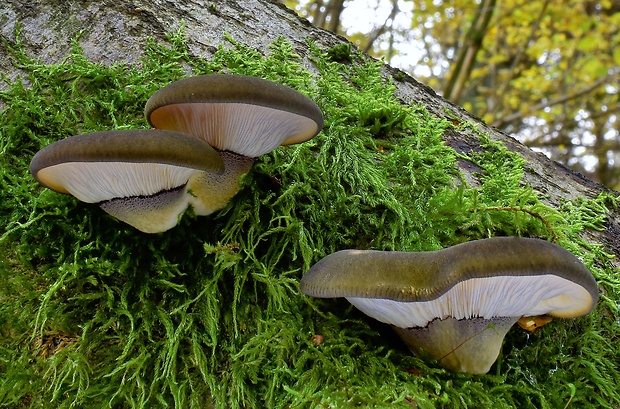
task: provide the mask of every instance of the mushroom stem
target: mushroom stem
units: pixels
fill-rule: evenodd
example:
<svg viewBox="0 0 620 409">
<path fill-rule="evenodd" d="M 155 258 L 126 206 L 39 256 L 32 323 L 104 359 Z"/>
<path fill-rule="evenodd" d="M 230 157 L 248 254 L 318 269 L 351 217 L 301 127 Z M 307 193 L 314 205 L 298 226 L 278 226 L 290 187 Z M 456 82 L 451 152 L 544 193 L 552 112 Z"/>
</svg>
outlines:
<svg viewBox="0 0 620 409">
<path fill-rule="evenodd" d="M 97 203 L 108 213 L 146 233 L 162 232 L 175 226 L 189 203 L 190 198 L 185 189 L 188 180 L 196 173 L 223 173 L 225 165 L 218 153 L 209 145 L 191 135 L 176 132 L 159 130 L 113 130 L 75 136 L 54 143 L 40 150 L 32 159 L 29 169 L 36 180 L 44 186 L 61 193 L 70 194 L 87 203 Z"/>
<path fill-rule="evenodd" d="M 225 169 L 224 173 L 220 175 L 208 172 L 199 172 L 195 174 L 189 179 L 186 190 L 190 197 L 189 202 L 196 214 L 201 216 L 208 215 L 224 207 L 239 190 L 240 186 L 239 182 L 242 175 L 249 172 L 254 162 L 254 158 L 244 156 L 227 151 L 223 151 L 219 153 L 224 163 Z"/>
<path fill-rule="evenodd" d="M 497 317 L 489 319 L 479 318 L 462 319 L 458 320 L 451 317 L 443 319 L 435 319 L 423 327 L 412 327 L 408 328 L 392 327 L 412 352 L 420 356 L 426 353 L 435 359 L 445 368 L 457 372 L 464 372 L 474 374 L 484 374 L 488 372 L 499 355 L 503 340 L 506 334 L 519 317 Z"/>
</svg>

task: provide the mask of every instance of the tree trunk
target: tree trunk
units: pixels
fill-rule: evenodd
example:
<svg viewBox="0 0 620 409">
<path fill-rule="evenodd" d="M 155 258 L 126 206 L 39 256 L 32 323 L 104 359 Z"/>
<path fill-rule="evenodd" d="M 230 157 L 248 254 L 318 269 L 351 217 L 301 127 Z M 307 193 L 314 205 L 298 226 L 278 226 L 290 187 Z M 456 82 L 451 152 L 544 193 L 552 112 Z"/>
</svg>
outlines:
<svg viewBox="0 0 620 409">
<path fill-rule="evenodd" d="M 344 9 L 344 0 L 331 0 L 328 6 L 329 18 L 329 23 L 326 28 L 332 32 L 337 33 L 339 29 L 341 15 Z"/>
</svg>

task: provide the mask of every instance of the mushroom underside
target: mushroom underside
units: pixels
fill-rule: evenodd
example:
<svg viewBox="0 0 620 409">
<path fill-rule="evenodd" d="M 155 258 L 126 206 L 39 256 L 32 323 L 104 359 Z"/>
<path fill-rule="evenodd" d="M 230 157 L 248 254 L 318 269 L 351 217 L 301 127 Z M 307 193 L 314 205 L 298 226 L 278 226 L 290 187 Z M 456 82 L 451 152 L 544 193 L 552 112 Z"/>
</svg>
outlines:
<svg viewBox="0 0 620 409">
<path fill-rule="evenodd" d="M 160 192 L 156 194 L 147 196 L 141 196 L 123 197 L 105 201 L 99 203 L 100 207 L 109 214 L 143 232 L 148 233 L 156 233 L 166 231 L 176 226 L 189 204 L 190 197 L 187 193 L 184 185 L 177 188 Z"/>
<path fill-rule="evenodd" d="M 352 304 L 369 316 L 383 322 L 404 328 L 411 327 L 423 327 L 429 322 L 437 318 L 453 317 L 457 319 L 480 317 L 489 319 L 494 317 L 529 316 L 546 314 L 564 318 L 584 315 L 590 311 L 595 300 L 587 289 L 569 280 L 554 275 L 546 274 L 534 276 L 500 276 L 468 279 L 457 283 L 442 295 L 427 301 L 409 302 L 395 301 L 390 299 L 365 297 L 346 297 Z"/>
<path fill-rule="evenodd" d="M 512 276 L 469 279 L 458 283 L 440 297 L 426 302 L 403 302 L 378 298 L 346 297 L 354 306 L 369 316 L 382 322 L 390 324 L 412 351 L 418 354 L 423 350 L 438 361 L 441 365 L 450 370 L 475 374 L 486 373 L 498 356 L 504 336 L 513 324 L 523 316 L 546 314 L 562 317 L 582 315 L 590 310 L 593 302 L 591 294 L 584 288 L 568 280 L 552 275 Z"/>
<path fill-rule="evenodd" d="M 193 103 L 177 103 L 160 107 L 150 113 L 149 121 L 155 128 L 179 131 L 193 135 L 205 141 L 214 148 L 224 151 L 230 151 L 249 157 L 256 157 L 272 151 L 282 145 L 294 144 L 310 139 L 319 132 L 319 125 L 313 120 L 302 115 L 262 106 L 242 103 L 214 103 L 197 102 Z"/>
<path fill-rule="evenodd" d="M 546 315 L 563 318 L 572 318 L 588 314 L 594 307 L 598 299 L 598 286 L 591 272 L 582 262 L 569 252 L 556 244 L 533 238 L 497 237 L 464 243 L 441 250 L 420 253 L 370 250 L 342 250 L 327 256 L 311 267 L 301 279 L 300 288 L 304 294 L 324 298 L 343 297 L 368 316 L 393 326 L 413 351 L 425 350 L 449 369 L 473 373 L 486 373 L 496 358 L 505 334 L 520 317 Z"/>
<path fill-rule="evenodd" d="M 225 170 L 222 174 L 218 174 L 210 172 L 196 171 L 191 174 L 187 183 L 176 188 L 163 191 L 153 195 L 116 198 L 98 203 L 104 211 L 146 233 L 154 233 L 168 230 L 176 225 L 188 207 L 191 206 L 194 213 L 199 216 L 209 215 L 225 206 L 239 190 L 241 176 L 249 172 L 255 159 L 229 152 L 219 152 L 225 166 Z"/>
<path fill-rule="evenodd" d="M 222 151 L 220 154 L 225 164 L 225 170 L 223 174 L 219 175 L 207 172 L 199 172 L 193 175 L 188 182 L 186 190 L 190 198 L 189 203 L 192 207 L 195 214 L 201 216 L 208 215 L 222 208 L 236 195 L 240 188 L 240 179 L 243 174 L 247 174 L 250 170 L 254 162 L 253 158 L 248 157 L 236 154 L 232 152 Z"/>
<path fill-rule="evenodd" d="M 160 163 L 139 163 L 106 161 L 108 162 L 69 162 L 47 167 L 37 172 L 37 178 L 44 185 L 58 192 L 70 194 L 82 201 L 89 203 L 97 203 L 115 199 L 143 196 L 147 197 L 178 188 L 185 185 L 191 176 L 200 171 L 191 168 Z"/>
</svg>

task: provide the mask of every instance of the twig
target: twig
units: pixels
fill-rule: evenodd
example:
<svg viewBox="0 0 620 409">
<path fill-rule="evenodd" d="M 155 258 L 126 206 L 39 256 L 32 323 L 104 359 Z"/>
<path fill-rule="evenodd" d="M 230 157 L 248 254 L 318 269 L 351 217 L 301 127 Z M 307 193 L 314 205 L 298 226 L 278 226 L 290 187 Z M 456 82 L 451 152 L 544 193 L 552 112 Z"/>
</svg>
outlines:
<svg viewBox="0 0 620 409">
<path fill-rule="evenodd" d="M 507 116 L 493 123 L 493 126 L 501 129 L 504 126 L 514 121 L 519 120 L 538 111 L 582 96 L 592 91 L 615 77 L 620 71 L 616 70 L 604 77 L 602 77 L 588 86 L 572 93 L 564 95 L 555 99 L 540 103 L 531 107 L 526 112 L 517 112 Z"/>
<path fill-rule="evenodd" d="M 522 208 L 510 207 L 489 207 L 482 210 L 487 211 L 502 211 L 519 212 L 523 212 L 527 214 L 540 220 L 551 234 L 552 236 L 552 242 L 556 242 L 558 238 L 554 230 L 549 222 L 538 213 L 527 209 Z"/>
</svg>

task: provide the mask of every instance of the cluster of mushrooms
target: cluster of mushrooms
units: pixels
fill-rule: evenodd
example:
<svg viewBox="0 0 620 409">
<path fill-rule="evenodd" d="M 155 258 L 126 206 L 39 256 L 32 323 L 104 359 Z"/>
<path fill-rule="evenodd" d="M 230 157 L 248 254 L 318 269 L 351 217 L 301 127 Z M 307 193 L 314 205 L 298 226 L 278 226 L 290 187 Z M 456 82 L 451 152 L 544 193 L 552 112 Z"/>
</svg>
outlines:
<svg viewBox="0 0 620 409">
<path fill-rule="evenodd" d="M 312 100 L 292 89 L 276 83 L 252 77 L 220 74 L 197 76 L 178 81 L 158 91 L 147 102 L 144 115 L 155 130 L 108 131 L 70 137 L 52 144 L 38 152 L 31 161 L 31 173 L 42 185 L 61 193 L 70 194 L 85 202 L 96 203 L 106 212 L 146 233 L 162 232 L 174 227 L 190 206 L 196 215 L 208 215 L 223 207 L 239 191 L 239 178 L 250 170 L 255 158 L 280 146 L 308 141 L 321 131 L 324 116 Z M 524 317 L 547 316 L 569 318 L 589 314 L 598 300 L 598 287 L 590 271 L 572 254 L 558 245 L 539 239 L 511 237 L 497 237 L 468 242 L 438 251 L 410 252 L 363 250 L 342 250 L 327 256 L 311 267 L 301 280 L 300 287 L 304 294 L 316 297 L 343 297 L 368 316 L 390 325 L 414 354 L 428 354 L 449 370 L 478 374 L 487 373 L 499 355 L 504 336 L 515 323 Z"/>
<path fill-rule="evenodd" d="M 249 171 L 256 157 L 272 151 L 279 146 L 304 142 L 314 137 L 323 127 L 323 114 L 311 99 L 291 88 L 269 81 L 247 76 L 219 74 L 190 77 L 173 83 L 159 90 L 146 103 L 145 116 L 153 130 L 104 131 L 70 137 L 52 144 L 39 151 L 31 161 L 30 171 L 39 183 L 55 191 L 72 195 L 84 202 L 97 204 L 108 213 L 146 233 L 158 233 L 174 228 L 190 205 L 196 215 L 208 215 L 224 207 L 238 191 L 240 177 Z"/>
</svg>

